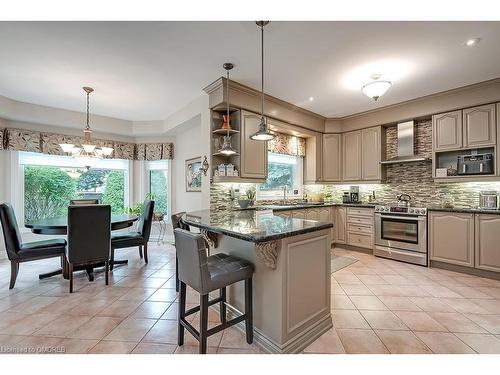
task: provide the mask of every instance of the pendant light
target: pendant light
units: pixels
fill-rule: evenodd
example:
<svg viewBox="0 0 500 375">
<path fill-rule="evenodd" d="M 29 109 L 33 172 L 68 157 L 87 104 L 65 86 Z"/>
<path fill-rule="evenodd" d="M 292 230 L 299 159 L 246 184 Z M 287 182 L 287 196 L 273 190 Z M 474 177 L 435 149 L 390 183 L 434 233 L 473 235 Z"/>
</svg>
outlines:
<svg viewBox="0 0 500 375">
<path fill-rule="evenodd" d="M 92 131 L 90 127 L 90 94 L 95 90 L 90 87 L 83 87 L 83 89 L 86 93 L 86 126 L 84 130 L 84 143 L 82 143 L 81 147 L 73 144 L 65 143 L 59 145 L 63 151 L 74 158 L 82 165 L 88 169 L 95 167 L 104 156 L 110 156 L 114 149 L 110 147 L 98 147 L 92 143 L 91 135 Z"/>
<path fill-rule="evenodd" d="M 224 114 L 224 119 L 222 127 L 224 129 L 228 132 L 226 134 L 223 138 L 223 144 L 219 152 L 223 154 L 228 156 L 237 154 L 237 151 L 232 148 L 231 141 L 231 137 L 230 132 L 231 128 L 230 124 L 229 91 L 229 84 L 230 70 L 232 70 L 234 66 L 232 63 L 223 63 L 223 67 L 226 71 L 226 85 L 227 83 L 226 89 L 227 93 L 226 95 L 227 107 L 227 111 L 225 116 Z"/>
<path fill-rule="evenodd" d="M 371 76 L 374 81 L 367 84 L 362 87 L 362 92 L 369 97 L 376 101 L 391 87 L 392 83 L 389 81 L 384 80 L 380 80 L 381 76 L 379 74 L 375 74 Z"/>
<path fill-rule="evenodd" d="M 250 136 L 251 140 L 262 141 L 268 141 L 274 139 L 276 135 L 269 131 L 267 121 L 264 115 L 264 28 L 270 21 L 256 21 L 257 26 L 259 26 L 261 30 L 261 117 L 258 131 Z"/>
</svg>

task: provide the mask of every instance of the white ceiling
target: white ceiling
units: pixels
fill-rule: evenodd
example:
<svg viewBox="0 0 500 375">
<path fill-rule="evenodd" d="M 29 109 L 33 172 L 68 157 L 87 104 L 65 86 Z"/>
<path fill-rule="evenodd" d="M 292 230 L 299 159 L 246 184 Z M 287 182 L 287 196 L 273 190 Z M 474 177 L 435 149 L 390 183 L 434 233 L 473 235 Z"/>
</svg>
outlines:
<svg viewBox="0 0 500 375">
<path fill-rule="evenodd" d="M 164 119 L 201 94 L 201 89 L 223 74 L 222 64 L 227 61 L 235 63 L 232 79 L 255 88 L 260 88 L 260 33 L 254 22 L 0 22 L 0 95 L 25 102 L 79 111 L 84 111 L 84 93 L 80 86 L 89 85 L 96 89 L 92 103 L 93 113 L 135 121 Z M 340 117 L 489 79 L 500 77 L 500 22 L 271 22 L 266 28 L 266 92 L 272 95 L 328 117 Z M 360 88 L 375 72 L 394 82 L 393 87 L 376 103 L 360 92 Z M 481 42 L 473 48 L 464 47 L 463 42 L 474 37 L 481 37 Z"/>
</svg>

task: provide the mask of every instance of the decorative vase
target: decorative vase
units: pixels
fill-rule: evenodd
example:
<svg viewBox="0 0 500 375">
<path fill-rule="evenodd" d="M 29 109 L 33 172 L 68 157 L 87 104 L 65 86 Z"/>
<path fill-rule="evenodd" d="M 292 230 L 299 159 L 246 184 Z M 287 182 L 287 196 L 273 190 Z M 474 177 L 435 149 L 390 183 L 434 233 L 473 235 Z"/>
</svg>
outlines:
<svg viewBox="0 0 500 375">
<path fill-rule="evenodd" d="M 230 130 L 232 129 L 230 125 L 230 120 L 229 116 L 225 115 L 223 115 L 223 120 L 222 129 L 226 130 Z"/>
</svg>

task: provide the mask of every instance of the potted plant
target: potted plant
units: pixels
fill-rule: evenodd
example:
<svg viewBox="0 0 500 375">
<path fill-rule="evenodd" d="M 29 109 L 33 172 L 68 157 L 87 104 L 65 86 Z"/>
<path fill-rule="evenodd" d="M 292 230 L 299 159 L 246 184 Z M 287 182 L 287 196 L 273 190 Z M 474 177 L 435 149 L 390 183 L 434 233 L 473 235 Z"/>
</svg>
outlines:
<svg viewBox="0 0 500 375">
<path fill-rule="evenodd" d="M 245 209 L 249 207 L 251 202 L 247 195 L 244 194 L 239 197 L 238 203 L 241 208 Z"/>
<path fill-rule="evenodd" d="M 248 188 L 245 193 L 247 197 L 250 202 L 249 205 L 252 207 L 255 201 L 256 196 L 256 192 L 255 188 L 251 187 L 253 188 Z"/>
</svg>

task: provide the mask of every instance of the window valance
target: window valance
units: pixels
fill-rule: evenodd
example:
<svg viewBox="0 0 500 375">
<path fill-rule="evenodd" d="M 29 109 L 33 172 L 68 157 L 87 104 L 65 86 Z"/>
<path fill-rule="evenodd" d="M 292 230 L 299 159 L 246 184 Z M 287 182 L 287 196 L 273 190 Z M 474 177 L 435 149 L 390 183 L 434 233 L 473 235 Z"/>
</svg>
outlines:
<svg viewBox="0 0 500 375">
<path fill-rule="evenodd" d="M 305 156 L 305 139 L 300 137 L 295 136 L 282 133 L 275 133 L 276 137 L 272 140 L 268 142 L 268 151 L 275 153 L 280 154 L 295 156 Z"/>
<path fill-rule="evenodd" d="M 62 143 L 81 144 L 85 138 L 82 137 L 20 129 L 8 128 L 0 129 L 0 149 L 35 152 L 53 155 L 66 155 L 58 145 Z M 149 160 L 147 161 L 173 159 L 173 143 L 143 143 L 139 144 L 98 139 L 93 139 L 93 143 L 99 146 L 113 147 L 114 151 L 110 158 L 133 160 Z"/>
</svg>

